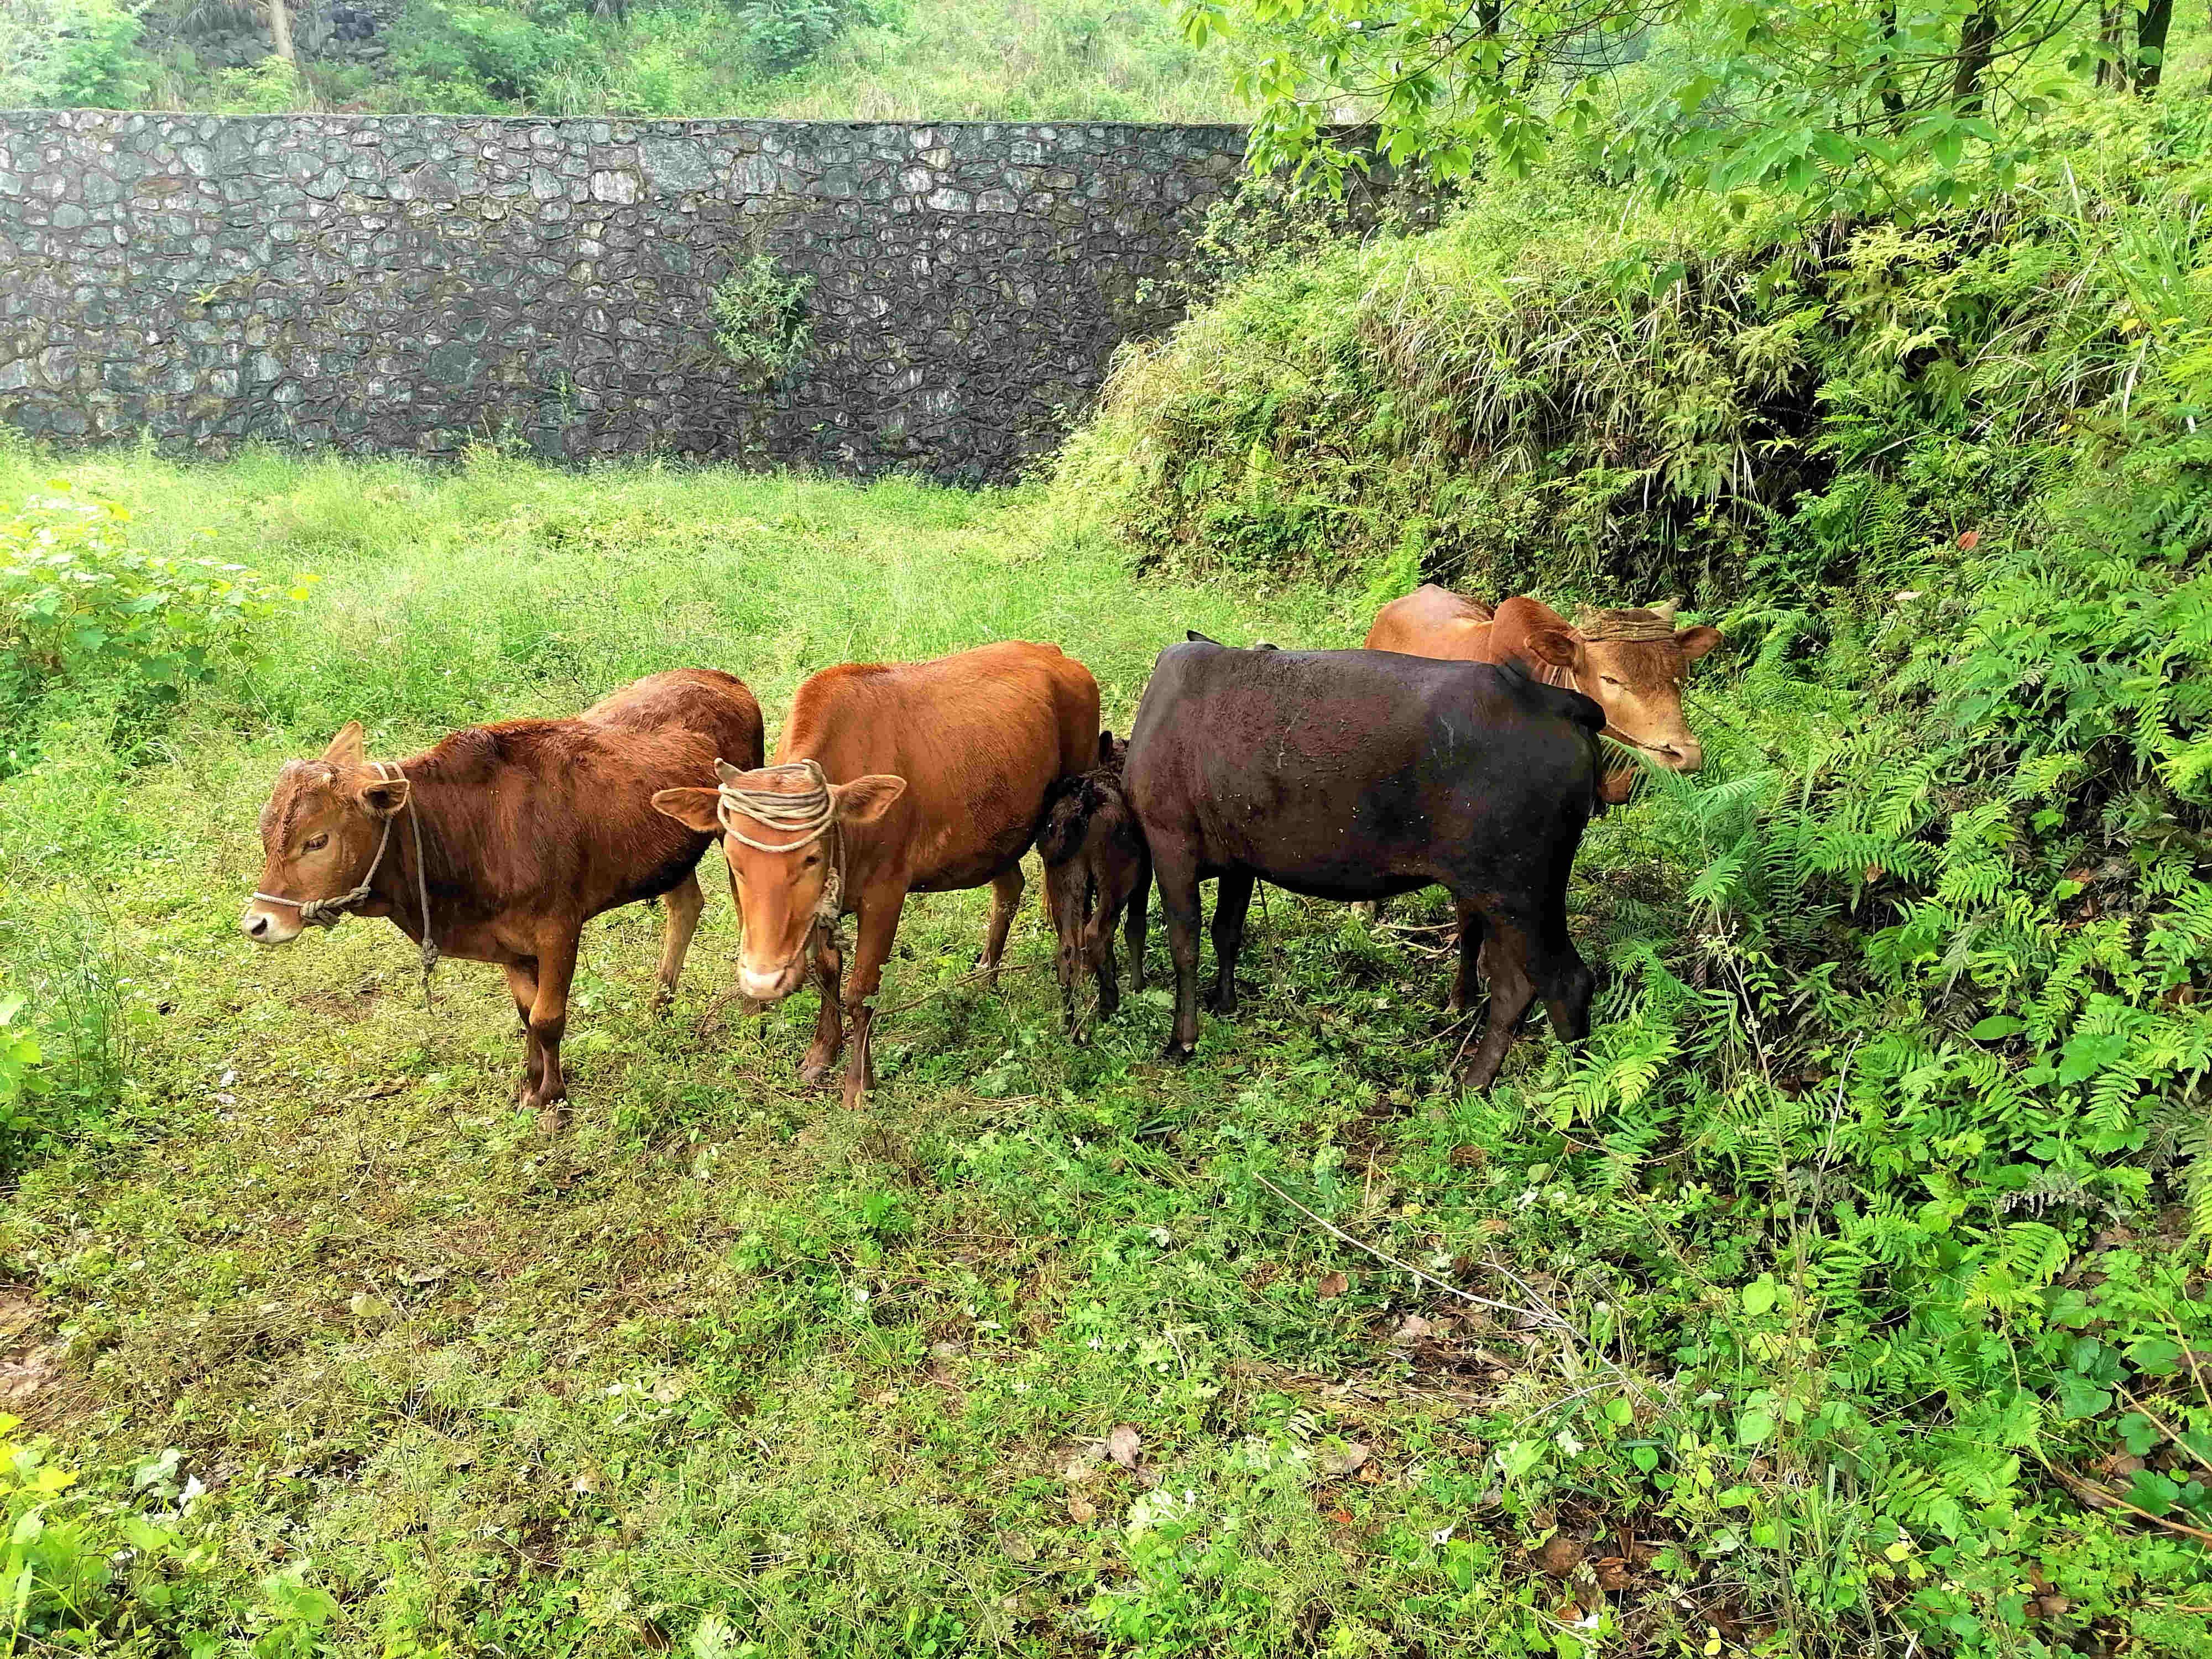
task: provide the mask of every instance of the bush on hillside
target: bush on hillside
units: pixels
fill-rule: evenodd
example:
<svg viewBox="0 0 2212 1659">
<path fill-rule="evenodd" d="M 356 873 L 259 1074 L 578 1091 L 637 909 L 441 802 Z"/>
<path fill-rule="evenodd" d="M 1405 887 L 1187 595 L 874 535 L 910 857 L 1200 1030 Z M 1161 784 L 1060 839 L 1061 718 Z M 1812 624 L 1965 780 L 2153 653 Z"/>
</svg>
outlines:
<svg viewBox="0 0 2212 1659">
<path fill-rule="evenodd" d="M 1164 341 L 1124 352 L 1096 422 L 1071 447 L 1061 476 L 1126 538 L 1162 556 L 1191 552 L 1260 568 L 1352 570 L 1394 555 L 1404 568 L 1504 592 L 1540 580 L 1640 599 L 1677 587 L 1726 603 L 1758 556 L 1784 557 L 1791 578 L 1811 581 L 1862 562 L 1836 516 L 1893 484 L 1966 519 L 2033 494 L 2038 455 L 2069 442 L 2075 414 L 2106 400 L 2171 323 L 2160 291 L 2185 283 L 2192 227 L 2179 214 L 2203 171 L 2202 115 L 2097 104 L 2080 111 L 2026 181 L 1976 208 L 1910 224 L 1796 225 L 1782 204 L 1705 204 L 1641 214 L 1593 179 L 1568 171 L 1486 189 L 1449 228 L 1264 270 Z M 1940 453 L 1907 440 L 1956 438 Z"/>
<path fill-rule="evenodd" d="M 2212 253 L 2200 208 L 2212 189 L 2212 121 L 2114 101 L 2071 110 L 2021 182 L 1933 219 L 1796 226 L 1783 206 L 1642 218 L 1573 179 L 1489 193 L 1447 230 L 1264 271 L 1161 344 L 1130 353 L 1059 483 L 1156 559 L 1369 576 L 1382 590 L 1440 575 L 1481 592 L 1623 603 L 1686 590 L 1720 611 L 1739 667 L 1704 670 L 1691 703 L 1710 761 L 1698 780 L 1655 775 L 1645 803 L 1596 826 L 1581 866 L 1585 918 L 1611 969 L 1591 1038 L 1477 1106 L 1458 1133 L 1504 1155 L 1489 1180 L 1531 1197 L 1505 1220 L 1518 1254 L 1558 1274 L 1626 1366 L 1620 1400 L 1499 1452 L 1519 1512 L 1656 1516 L 1686 1540 L 1668 1571 L 1788 1625 L 1801 1652 L 1866 1652 L 1899 1629 L 1934 1652 L 2203 1651 L 2203 1536 L 2212 1533 L 2212 1309 L 2204 1273 L 2212 1203 Z"/>
</svg>

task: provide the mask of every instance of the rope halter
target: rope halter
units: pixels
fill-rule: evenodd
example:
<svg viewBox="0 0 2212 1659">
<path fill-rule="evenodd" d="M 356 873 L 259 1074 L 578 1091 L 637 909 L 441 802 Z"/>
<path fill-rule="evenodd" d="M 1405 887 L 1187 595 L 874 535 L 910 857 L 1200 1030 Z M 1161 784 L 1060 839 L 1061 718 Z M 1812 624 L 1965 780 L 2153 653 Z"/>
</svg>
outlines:
<svg viewBox="0 0 2212 1659">
<path fill-rule="evenodd" d="M 1587 641 L 1603 643 L 1623 642 L 1652 642 L 1671 640 L 1674 635 L 1679 600 L 1670 599 L 1651 607 L 1601 610 L 1587 605 L 1578 606 L 1573 625 Z"/>
<path fill-rule="evenodd" d="M 808 758 L 744 773 L 718 759 L 719 793 L 716 818 L 726 834 L 749 848 L 775 854 L 793 854 L 827 836 L 828 870 L 814 915 L 817 924 L 834 929 L 842 915 L 844 883 L 844 850 L 833 789 L 818 763 Z M 800 780 L 806 787 L 789 790 L 738 787 L 732 780 L 744 777 Z M 768 832 L 797 838 L 774 842 L 758 840 L 732 822 L 732 815 L 741 815 Z"/>
<path fill-rule="evenodd" d="M 304 901 L 256 890 L 251 896 L 257 900 L 295 908 L 303 924 L 334 927 L 346 914 L 372 896 L 374 880 L 388 850 L 397 812 L 385 817 L 377 849 L 361 883 L 345 893 L 329 897 Z M 420 816 L 416 811 L 411 793 L 403 810 L 409 817 L 415 850 L 421 930 L 420 950 L 426 1010 L 430 1007 L 430 976 L 441 954 L 432 935 Z M 380 781 L 405 781 L 404 774 L 397 763 L 370 762 Z"/>
</svg>

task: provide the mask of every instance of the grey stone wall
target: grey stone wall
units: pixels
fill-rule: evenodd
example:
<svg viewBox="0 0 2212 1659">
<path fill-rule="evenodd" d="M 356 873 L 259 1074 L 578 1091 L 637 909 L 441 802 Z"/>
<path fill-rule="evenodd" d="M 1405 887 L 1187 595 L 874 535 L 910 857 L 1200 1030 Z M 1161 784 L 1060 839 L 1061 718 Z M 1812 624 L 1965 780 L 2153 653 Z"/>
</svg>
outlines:
<svg viewBox="0 0 2212 1659">
<path fill-rule="evenodd" d="M 0 115 L 0 421 L 70 442 L 151 433 L 166 446 L 221 455 L 249 438 L 349 452 L 448 453 L 475 438 L 520 438 L 544 454 L 573 459 L 657 450 L 871 473 L 901 467 L 963 482 L 1004 478 L 1054 443 L 1096 389 L 1115 343 L 1172 321 L 1171 303 L 1158 291 L 1206 204 L 1232 186 L 1242 167 L 1243 129 L 1088 124 L 906 125 L 25 112 Z M 763 252 L 786 275 L 810 276 L 811 349 L 778 384 L 733 364 L 716 348 L 709 296 L 716 282 Z"/>
</svg>

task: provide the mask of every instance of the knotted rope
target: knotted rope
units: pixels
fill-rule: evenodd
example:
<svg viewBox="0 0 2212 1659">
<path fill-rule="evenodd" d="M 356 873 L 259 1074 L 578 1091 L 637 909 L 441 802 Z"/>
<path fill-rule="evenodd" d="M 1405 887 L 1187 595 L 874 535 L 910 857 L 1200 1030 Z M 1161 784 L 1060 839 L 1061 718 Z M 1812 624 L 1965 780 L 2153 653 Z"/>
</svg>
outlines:
<svg viewBox="0 0 2212 1659">
<path fill-rule="evenodd" d="M 1594 642 L 1645 642 L 1671 640 L 1675 633 L 1676 601 L 1670 600 L 1652 607 L 1601 610 L 1585 605 L 1577 608 L 1573 625 L 1584 639 Z"/>
<path fill-rule="evenodd" d="M 366 874 L 357 886 L 338 896 L 303 901 L 257 890 L 251 896 L 255 899 L 295 908 L 303 924 L 335 927 L 345 914 L 371 896 L 374 881 L 390 844 L 396 813 L 386 816 L 377 848 Z M 431 974 L 441 956 L 432 935 L 420 817 L 414 805 L 411 793 L 403 810 L 409 817 L 414 844 L 421 925 L 420 955 L 426 1011 L 432 1011 Z M 404 773 L 397 763 L 372 762 L 380 781 L 405 781 Z"/>
<path fill-rule="evenodd" d="M 805 780 L 808 787 L 797 791 L 735 787 L 726 775 L 719 787 L 717 819 L 725 832 L 745 846 L 769 853 L 791 854 L 828 836 L 828 872 L 815 913 L 817 923 L 834 929 L 842 913 L 844 862 L 842 835 L 836 828 L 837 812 L 831 787 L 819 763 L 810 758 L 768 767 L 744 776 Z M 732 813 L 742 815 L 769 832 L 798 839 L 774 842 L 757 840 L 732 822 Z"/>
</svg>

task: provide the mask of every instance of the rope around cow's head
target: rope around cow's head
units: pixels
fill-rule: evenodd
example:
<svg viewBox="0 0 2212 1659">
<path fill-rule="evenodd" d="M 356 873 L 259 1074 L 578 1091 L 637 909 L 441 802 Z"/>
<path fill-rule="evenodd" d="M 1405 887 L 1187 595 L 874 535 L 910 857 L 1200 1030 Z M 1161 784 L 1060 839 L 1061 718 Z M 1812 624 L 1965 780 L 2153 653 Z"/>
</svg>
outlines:
<svg viewBox="0 0 2212 1659">
<path fill-rule="evenodd" d="M 834 930 L 843 912 L 844 850 L 834 792 L 819 763 L 809 758 L 743 773 L 718 759 L 719 793 L 716 818 L 726 833 L 745 846 L 772 854 L 793 854 L 827 836 L 827 874 L 814 913 L 817 925 Z M 803 779 L 809 787 L 800 790 L 775 790 L 737 787 L 731 780 L 741 776 Z M 731 821 L 733 813 L 741 814 L 769 832 L 798 839 L 767 842 L 747 834 Z"/>
<path fill-rule="evenodd" d="M 398 813 L 386 815 L 375 854 L 360 884 L 344 893 L 323 899 L 300 900 L 256 890 L 252 895 L 254 899 L 295 908 L 303 924 L 335 927 L 346 914 L 368 898 L 391 842 L 392 827 Z M 432 931 L 420 816 L 416 808 L 411 787 L 407 802 L 400 810 L 409 817 L 416 865 L 421 938 L 419 946 L 426 1011 L 431 1010 L 431 975 L 440 955 Z M 406 781 L 403 769 L 394 763 L 370 762 L 380 781 Z"/>
</svg>

